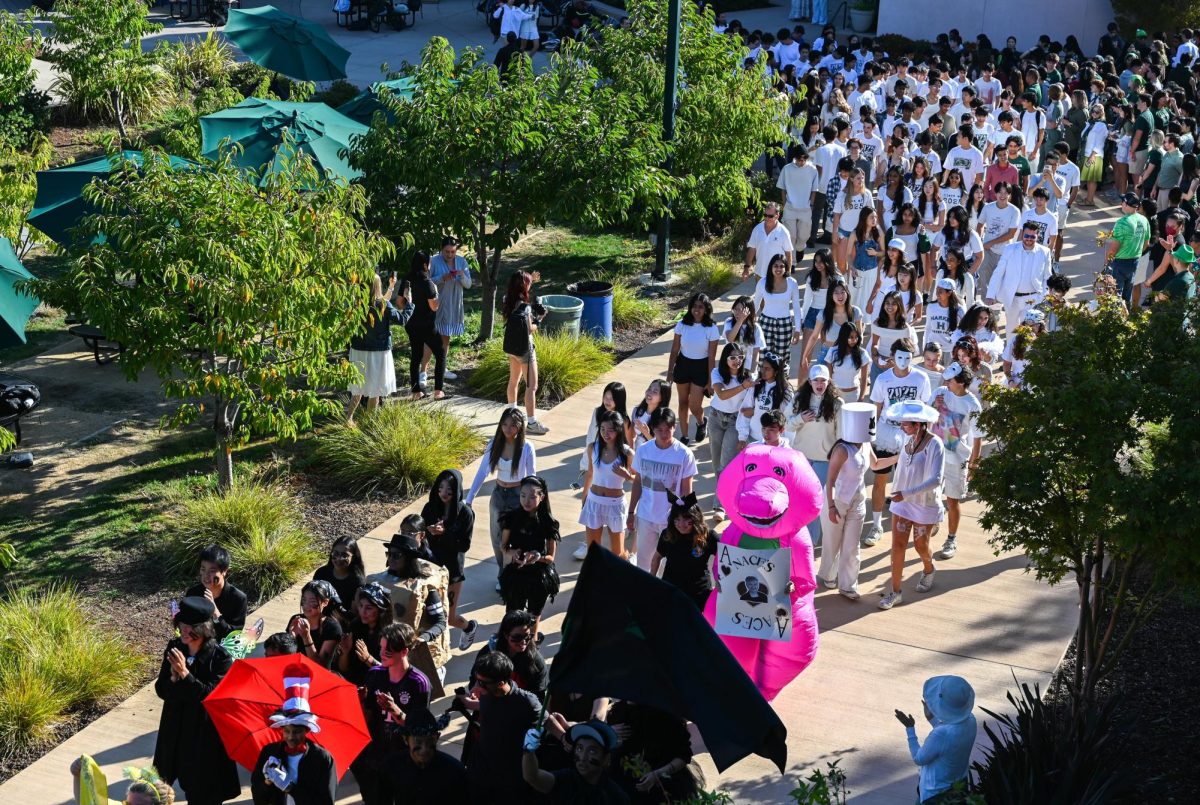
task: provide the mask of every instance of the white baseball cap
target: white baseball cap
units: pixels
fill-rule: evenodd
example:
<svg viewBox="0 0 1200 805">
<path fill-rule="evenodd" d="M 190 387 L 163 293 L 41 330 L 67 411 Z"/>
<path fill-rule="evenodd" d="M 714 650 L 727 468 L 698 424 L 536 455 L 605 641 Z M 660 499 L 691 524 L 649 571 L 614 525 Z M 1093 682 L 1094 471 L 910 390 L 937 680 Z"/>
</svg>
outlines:
<svg viewBox="0 0 1200 805">
<path fill-rule="evenodd" d="M 810 367 L 808 374 L 808 378 L 810 382 L 818 380 L 825 380 L 827 381 L 831 379 L 831 374 L 829 368 L 823 364 L 816 364 Z"/>
</svg>

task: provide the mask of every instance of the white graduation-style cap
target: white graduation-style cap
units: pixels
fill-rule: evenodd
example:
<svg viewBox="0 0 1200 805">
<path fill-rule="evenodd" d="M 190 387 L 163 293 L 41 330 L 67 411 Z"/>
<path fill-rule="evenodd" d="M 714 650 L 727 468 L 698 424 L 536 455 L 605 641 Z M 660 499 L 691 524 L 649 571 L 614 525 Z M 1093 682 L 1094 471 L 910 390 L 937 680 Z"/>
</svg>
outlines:
<svg viewBox="0 0 1200 805">
<path fill-rule="evenodd" d="M 863 443 L 872 441 L 874 431 L 876 408 L 875 404 L 864 402 L 850 402 L 843 405 L 841 411 L 841 439 L 854 443 Z"/>
</svg>

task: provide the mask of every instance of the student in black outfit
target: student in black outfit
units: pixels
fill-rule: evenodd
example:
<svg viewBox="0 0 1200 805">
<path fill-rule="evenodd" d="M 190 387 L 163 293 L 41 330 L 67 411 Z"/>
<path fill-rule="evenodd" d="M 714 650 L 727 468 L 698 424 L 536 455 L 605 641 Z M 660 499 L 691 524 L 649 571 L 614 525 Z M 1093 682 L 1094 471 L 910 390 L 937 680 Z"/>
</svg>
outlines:
<svg viewBox="0 0 1200 805">
<path fill-rule="evenodd" d="M 540 699 L 545 695 L 549 685 L 549 671 L 545 660 L 536 646 L 533 628 L 535 620 L 531 614 L 523 610 L 515 610 L 505 614 L 497 632 L 479 652 L 474 662 L 470 676 L 471 686 L 477 684 L 476 670 L 488 653 L 499 652 L 508 657 L 513 666 L 512 680 L 518 687 L 531 693 Z"/>
<path fill-rule="evenodd" d="M 342 627 L 334 612 L 341 600 L 331 584 L 324 581 L 310 581 L 302 587 L 301 602 L 301 611 L 289 620 L 287 630 L 296 637 L 300 652 L 327 668 L 331 665 L 335 651 L 343 633 Z"/>
<path fill-rule="evenodd" d="M 537 750 L 542 737 L 542 730 L 528 730 L 523 747 L 522 770 L 525 781 L 534 789 L 547 795 L 549 803 L 588 803 L 592 805 L 626 805 L 631 801 L 609 774 L 613 755 L 620 741 L 613 729 L 603 721 L 592 720 L 571 726 L 565 737 L 572 750 L 573 764 L 564 769 L 551 772 L 539 768 Z"/>
<path fill-rule="evenodd" d="M 457 612 L 457 606 L 465 576 L 465 554 L 470 547 L 475 519 L 473 508 L 465 502 L 465 492 L 461 473 L 455 469 L 446 469 L 438 475 L 430 490 L 429 497 L 420 514 L 426 525 L 426 543 L 432 553 L 435 562 L 446 569 L 449 577 L 449 606 L 448 625 L 462 630 L 458 648 L 463 651 L 471 647 L 476 637 L 478 624 L 476 620 L 468 620 Z"/>
<path fill-rule="evenodd" d="M 429 349 L 435 362 L 434 377 L 434 399 L 444 399 L 444 381 L 446 358 L 445 346 L 435 327 L 435 314 L 439 306 L 438 291 L 430 276 L 430 257 L 426 252 L 417 251 L 413 256 L 407 282 L 411 287 L 407 294 L 414 307 L 412 316 L 405 325 L 410 344 L 410 382 L 413 400 L 422 399 L 425 395 L 420 384 L 421 365 L 425 348 Z"/>
<path fill-rule="evenodd" d="M 395 801 L 399 805 L 466 805 L 470 800 L 466 769 L 460 761 L 437 748 L 438 739 L 448 720 L 448 714 L 439 719 L 426 709 L 415 711 L 409 715 L 400 731 L 404 737 L 403 742 L 388 764 L 394 790 L 400 792 Z"/>
<path fill-rule="evenodd" d="M 173 621 L 181 635 L 168 643 L 154 690 L 163 703 L 152 764 L 168 784 L 178 781 L 189 804 L 212 805 L 239 797 L 241 789 L 236 767 L 228 757 L 218 734 L 203 705 L 203 700 L 217 685 L 232 666 L 233 660 L 216 639 L 213 624 L 215 609 L 211 600 L 198 596 L 188 596 L 182 600 Z"/>
<path fill-rule="evenodd" d="M 216 638 L 220 641 L 232 632 L 243 629 L 246 620 L 247 600 L 245 593 L 227 581 L 231 560 L 228 550 L 213 543 L 200 551 L 200 582 L 186 589 L 185 596 L 197 596 L 209 599 L 215 605 L 214 626 Z"/>
<path fill-rule="evenodd" d="M 475 668 L 477 685 L 465 695 L 459 695 L 459 704 L 468 711 L 478 713 L 480 729 L 478 740 L 474 742 L 467 767 L 473 802 L 495 805 L 526 805 L 534 800 L 533 791 L 523 780 L 521 763 L 522 743 L 526 732 L 536 724 L 541 710 L 541 702 L 531 693 L 521 689 L 512 682 L 513 664 L 506 655 L 494 652 L 480 659 Z"/>
<path fill-rule="evenodd" d="M 561 538 L 558 521 L 551 514 L 547 485 L 540 476 L 530 475 L 522 479 L 520 490 L 520 507 L 501 516 L 501 544 L 507 563 L 500 576 L 501 592 L 507 611 L 526 610 L 535 617 L 534 627 L 535 633 L 548 598 L 552 600 L 559 590 L 559 577 L 554 561 L 556 547 Z M 537 641 L 541 643 L 545 636 L 537 631 Z"/>
<path fill-rule="evenodd" d="M 380 639 L 384 629 L 393 623 L 394 613 L 389 592 L 375 581 L 360 588 L 357 592 L 351 608 L 354 613 L 354 619 L 340 639 L 335 665 L 337 672 L 347 680 L 359 687 L 363 684 L 368 670 L 378 664 Z"/>
<path fill-rule="evenodd" d="M 670 518 L 658 541 L 656 550 L 651 562 L 651 573 L 656 576 L 663 559 L 667 562 L 662 578 L 688 595 L 699 609 L 703 610 L 713 588 L 709 567 L 717 550 L 717 536 L 708 529 L 694 492 L 680 499 L 668 491 L 668 498 L 671 503 Z"/>
<path fill-rule="evenodd" d="M 337 785 L 337 773 L 334 761 L 329 752 L 317 742 L 309 740 L 310 733 L 320 733 L 319 719 L 311 712 L 307 697 L 307 688 L 301 688 L 298 696 L 286 700 L 285 705 L 269 718 L 270 727 L 281 732 L 284 739 L 265 745 L 251 771 L 251 789 L 254 805 L 334 805 Z M 302 664 L 284 670 L 284 679 L 303 679 L 309 676 Z"/>
<path fill-rule="evenodd" d="M 357 615 L 353 608 L 356 593 L 366 580 L 365 567 L 361 551 L 355 538 L 348 536 L 337 538 L 331 547 L 328 562 L 315 571 L 313 579 L 330 583 L 343 603 L 339 613 L 347 623 L 353 620 Z"/>
<path fill-rule="evenodd" d="M 613 768 L 622 772 L 617 775 L 617 782 L 635 805 L 688 801 L 697 795 L 704 782 L 697 766 L 693 765 L 689 731 L 685 720 L 652 706 L 626 701 L 613 703 L 608 716 L 608 721 L 622 741 L 614 755 Z M 633 772 L 634 765 L 624 763 L 625 759 L 638 760 L 639 771 Z"/>
</svg>

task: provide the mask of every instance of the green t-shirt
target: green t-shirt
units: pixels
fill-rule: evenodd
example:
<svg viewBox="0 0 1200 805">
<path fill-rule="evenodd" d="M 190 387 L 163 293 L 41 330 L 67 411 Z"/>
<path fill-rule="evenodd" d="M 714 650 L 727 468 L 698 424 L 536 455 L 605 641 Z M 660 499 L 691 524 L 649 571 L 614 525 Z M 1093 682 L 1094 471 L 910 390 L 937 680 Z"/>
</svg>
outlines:
<svg viewBox="0 0 1200 805">
<path fill-rule="evenodd" d="M 1114 255 L 1114 259 L 1138 259 L 1150 238 L 1149 222 L 1139 213 L 1135 212 L 1120 218 L 1113 227 L 1112 236 L 1121 246 Z"/>
<path fill-rule="evenodd" d="M 1172 299 L 1192 299 L 1195 295 L 1195 280 L 1190 269 L 1177 273 L 1163 289 Z"/>
<path fill-rule="evenodd" d="M 1025 156 L 1019 156 L 1014 159 L 1010 159 L 1010 165 L 1014 166 L 1018 171 L 1019 179 L 1023 180 L 1031 175 L 1031 166 L 1028 160 Z"/>
<path fill-rule="evenodd" d="M 1182 174 L 1182 164 L 1183 154 L 1178 148 L 1171 152 L 1164 151 L 1161 159 L 1157 181 L 1157 186 L 1161 189 L 1170 189 L 1179 185 Z"/>
<path fill-rule="evenodd" d="M 1146 150 L 1149 146 L 1149 137 L 1155 126 L 1155 119 L 1149 110 L 1148 110 L 1137 115 L 1134 122 L 1134 136 L 1140 131 L 1141 135 L 1138 141 L 1138 147 L 1136 153 L 1140 153 Z"/>
</svg>

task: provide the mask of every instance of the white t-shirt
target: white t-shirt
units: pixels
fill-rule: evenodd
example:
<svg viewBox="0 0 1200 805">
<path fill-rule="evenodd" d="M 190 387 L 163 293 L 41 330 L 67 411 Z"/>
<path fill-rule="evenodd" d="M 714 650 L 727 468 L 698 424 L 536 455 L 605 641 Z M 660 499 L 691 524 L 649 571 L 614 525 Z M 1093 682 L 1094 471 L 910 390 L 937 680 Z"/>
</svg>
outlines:
<svg viewBox="0 0 1200 805">
<path fill-rule="evenodd" d="M 998 238 L 1010 229 L 1014 230 L 1019 226 L 1021 211 L 1015 204 L 1008 204 L 1003 208 L 999 207 L 997 202 L 992 202 L 984 205 L 980 215 L 980 221 L 983 225 L 982 241 L 986 242 Z M 990 251 L 995 255 L 999 255 L 1005 246 L 1013 241 L 1009 239 L 996 244 L 990 247 Z"/>
<path fill-rule="evenodd" d="M 781 254 L 785 257 L 793 252 L 793 246 L 790 234 L 785 226 L 777 222 L 772 230 L 768 234 L 764 223 L 760 222 L 754 228 L 747 244 L 748 248 L 756 249 L 755 270 L 760 278 L 764 276 L 771 260 L 776 255 Z"/>
<path fill-rule="evenodd" d="M 963 310 L 959 309 L 954 328 L 950 326 L 951 309 L 938 303 L 935 299 L 931 299 L 925 309 L 926 313 L 925 339 L 923 346 L 933 342 L 941 345 L 943 356 L 951 354 L 951 334 L 964 314 Z"/>
<path fill-rule="evenodd" d="M 885 187 L 879 189 L 879 198 L 881 203 L 882 213 L 881 225 L 885 232 L 894 225 L 894 217 L 896 212 L 896 208 L 890 193 Z M 901 204 L 912 203 L 913 197 L 912 193 L 907 186 L 901 186 Z"/>
<path fill-rule="evenodd" d="M 996 127 L 992 133 L 991 140 L 992 144 L 997 148 L 1006 148 L 1007 139 L 1014 136 L 1020 140 L 1022 149 L 1024 149 L 1025 138 L 1022 132 L 1014 126 L 1013 128 L 1007 131 L 1000 127 Z"/>
<path fill-rule="evenodd" d="M 783 214 L 796 213 L 803 210 L 811 210 L 810 198 L 813 191 L 817 189 L 818 171 L 811 161 L 801 166 L 792 161 L 781 169 L 776 187 L 785 191 L 786 203 Z"/>
<path fill-rule="evenodd" d="M 948 208 L 944 200 L 940 202 L 936 207 L 930 203 L 921 203 L 921 197 L 919 196 L 915 204 L 922 215 L 923 224 L 928 225 L 932 225 L 935 221 L 939 213 L 945 213 Z"/>
<path fill-rule="evenodd" d="M 914 158 L 920 157 L 925 159 L 929 165 L 930 175 L 935 176 L 939 176 L 942 172 L 942 162 L 939 154 L 933 148 L 926 154 L 918 145 L 910 151 L 910 156 Z M 917 188 L 915 192 L 919 192 L 921 188 Z"/>
<path fill-rule="evenodd" d="M 958 295 L 962 302 L 965 308 L 969 309 L 976 302 L 977 296 L 977 286 L 975 275 L 969 271 L 964 271 L 961 286 L 956 282 Z M 937 280 L 948 276 L 948 271 L 944 268 L 939 268 L 937 272 Z"/>
<path fill-rule="evenodd" d="M 964 190 L 960 187 L 956 187 L 943 186 L 941 189 L 941 198 L 947 209 L 957 206 L 963 206 Z"/>
<path fill-rule="evenodd" d="M 949 388 L 944 387 L 935 390 L 931 404 L 940 414 L 939 422 L 931 426 L 931 431 L 942 439 L 947 459 L 955 458 L 964 462 L 969 460 L 975 441 L 978 436 L 977 419 L 982 410 L 982 405 L 975 395 L 969 392 L 960 397 L 951 392 Z"/>
<path fill-rule="evenodd" d="M 745 360 L 744 365 L 748 368 L 755 365 L 755 360 L 758 351 L 766 349 L 765 335 L 760 325 L 755 323 L 753 330 L 753 344 L 735 340 L 732 330 L 735 320 L 732 314 L 726 321 L 722 330 L 723 339 L 728 343 L 737 343 L 743 350 L 745 354 Z"/>
<path fill-rule="evenodd" d="M 675 325 L 674 334 L 680 336 L 680 356 L 695 360 L 702 359 L 707 360 L 709 353 L 709 343 L 720 341 L 720 334 L 715 324 L 706 326 L 699 323 L 689 325 L 680 321 Z"/>
<path fill-rule="evenodd" d="M 974 86 L 978 93 L 980 99 L 985 104 L 989 106 L 995 105 L 1003 88 L 1001 82 L 993 77 L 989 82 L 981 76 L 974 81 Z"/>
<path fill-rule="evenodd" d="M 654 523 L 665 523 L 670 516 L 670 504 L 666 494 L 668 490 L 679 496 L 683 479 L 695 476 L 698 469 L 695 457 L 690 449 L 677 440 L 673 440 L 669 448 L 661 449 L 654 440 L 643 444 L 636 450 L 633 463 L 634 470 L 640 477 L 642 492 L 636 511 L 638 517 Z"/>
<path fill-rule="evenodd" d="M 1025 211 L 1020 220 L 1017 229 L 1018 238 L 1026 221 L 1034 221 L 1038 226 L 1038 243 L 1044 246 L 1050 247 L 1050 239 L 1058 234 L 1058 226 L 1057 215 L 1048 209 L 1045 213 L 1038 214 L 1035 207 Z"/>
<path fill-rule="evenodd" d="M 756 393 L 757 387 L 747 390 L 746 394 L 742 401 L 744 409 L 750 409 L 751 413 L 748 417 L 743 414 L 738 417 L 737 430 L 739 440 L 749 442 L 762 439 L 761 415 L 773 410 L 774 391 L 779 381 L 763 382 L 761 390 Z"/>
<path fill-rule="evenodd" d="M 965 148 L 956 146 L 949 150 L 943 164 L 943 171 L 955 168 L 959 169 L 963 177 L 963 186 L 968 188 L 974 185 L 984 173 L 985 167 L 982 153 L 976 148 L 972 146 Z"/>
<path fill-rule="evenodd" d="M 872 387 L 870 397 L 871 401 L 882 405 L 881 415 L 878 421 L 874 445 L 879 449 L 892 453 L 898 453 L 904 437 L 898 422 L 887 420 L 882 415 L 890 405 L 900 401 L 913 400 L 927 401 L 932 393 L 931 384 L 926 375 L 913 366 L 905 377 L 897 377 L 894 369 L 889 369 L 878 376 Z"/>
<path fill-rule="evenodd" d="M 857 226 L 862 209 L 872 209 L 874 201 L 870 192 L 866 191 L 858 195 L 849 196 L 844 192 L 838 195 L 833 211 L 835 215 L 841 214 L 838 226 L 842 231 L 853 231 Z"/>
<path fill-rule="evenodd" d="M 736 376 L 731 376 L 731 380 L 727 383 L 721 376 L 719 370 L 714 368 L 711 374 L 710 381 L 714 389 L 714 393 L 710 401 L 711 408 L 716 411 L 727 414 L 738 414 L 745 405 L 745 396 L 751 392 L 744 390 L 726 399 L 722 399 L 716 391 L 717 385 L 733 385 L 737 383 Z"/>
<path fill-rule="evenodd" d="M 784 289 L 776 293 L 768 293 L 766 289 L 766 279 L 760 279 L 756 285 L 753 298 L 756 309 L 761 305 L 760 315 L 771 318 L 792 318 L 794 322 L 794 332 L 800 332 L 802 328 L 800 314 L 801 306 L 798 285 L 792 277 L 784 277 Z"/>
<path fill-rule="evenodd" d="M 983 253 L 983 241 L 976 232 L 972 230 L 968 234 L 966 242 L 957 248 L 963 253 L 965 259 L 969 261 L 972 257 Z M 931 243 L 933 247 L 938 250 L 940 259 L 944 259 L 946 250 L 946 229 L 944 228 L 933 236 Z"/>
<path fill-rule="evenodd" d="M 1064 202 L 1069 200 L 1070 191 L 1080 186 L 1080 169 L 1072 162 L 1068 160 L 1063 162 L 1061 159 L 1056 170 L 1057 177 L 1064 179 L 1065 185 Z"/>
<path fill-rule="evenodd" d="M 828 352 L 824 361 L 831 367 L 831 381 L 838 389 L 847 389 L 857 387 L 858 378 L 861 370 L 861 366 L 869 365 L 870 358 L 865 349 L 858 347 L 858 353 L 860 360 L 859 365 L 855 364 L 853 354 L 848 354 L 841 361 L 836 361 L 836 350 Z"/>
<path fill-rule="evenodd" d="M 1008 379 L 1010 386 L 1019 387 L 1023 385 L 1023 376 L 1028 363 L 1028 346 L 1026 349 L 1026 359 L 1018 359 L 1013 356 L 1013 346 L 1015 341 L 1015 337 L 1008 340 L 1004 348 L 1002 355 L 1002 360 L 1010 362 L 1010 369 L 1008 373 Z"/>
<path fill-rule="evenodd" d="M 847 148 L 842 144 L 835 141 L 818 147 L 812 154 L 812 161 L 819 171 L 819 176 L 817 192 L 824 193 L 830 179 L 836 175 L 838 162 L 849 153 Z"/>
<path fill-rule="evenodd" d="M 873 338 L 878 336 L 878 342 L 874 347 L 882 358 L 878 364 L 881 368 L 886 365 L 891 356 L 893 346 L 897 340 L 908 338 L 915 346 L 918 342 L 917 334 L 913 326 L 909 324 L 902 328 L 895 329 L 882 327 L 873 322 L 871 334 Z"/>
</svg>

